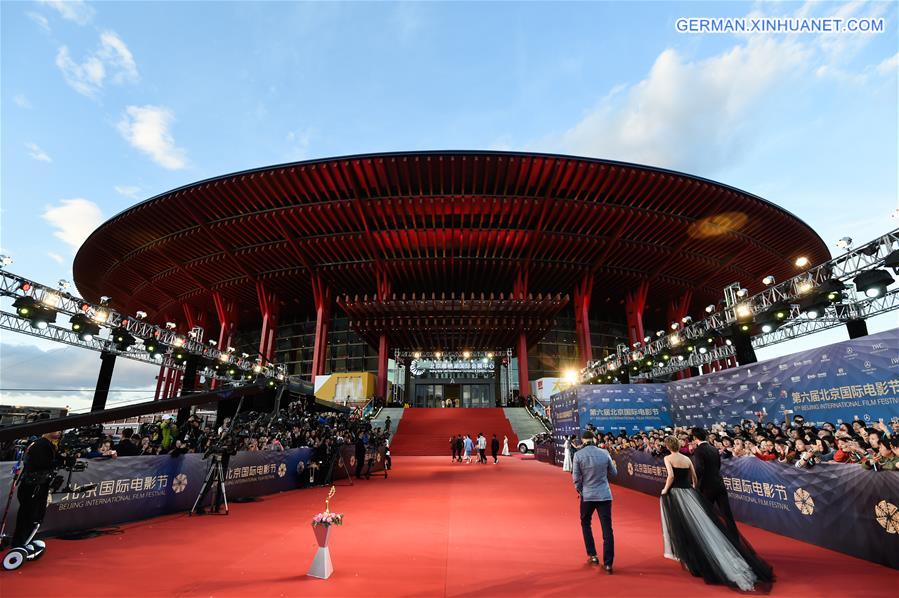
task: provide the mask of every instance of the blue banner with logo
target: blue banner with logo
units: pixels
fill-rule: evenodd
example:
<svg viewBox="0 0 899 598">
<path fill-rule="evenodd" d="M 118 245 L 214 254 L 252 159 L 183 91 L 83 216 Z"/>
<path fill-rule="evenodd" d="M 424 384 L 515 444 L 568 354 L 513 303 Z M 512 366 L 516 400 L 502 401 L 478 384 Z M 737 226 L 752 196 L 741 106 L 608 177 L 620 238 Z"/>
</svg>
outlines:
<svg viewBox="0 0 899 598">
<path fill-rule="evenodd" d="M 728 491 L 731 508 L 737 520 L 769 531 L 899 569 L 899 474 L 892 472 L 878 472 L 865 470 L 858 465 L 834 463 L 820 464 L 809 471 L 774 462 L 766 462 L 754 457 L 742 457 L 723 461 L 721 473 Z M 629 449 L 612 454 L 618 473 L 613 482 L 648 494 L 659 495 L 667 476 L 663 460 L 646 453 Z"/>
<path fill-rule="evenodd" d="M 536 443 L 535 446 L 534 453 L 536 460 L 547 463 L 554 464 L 556 463 L 555 451 L 555 442 L 550 442 Z"/>
<path fill-rule="evenodd" d="M 677 425 L 708 427 L 716 423 L 734 424 L 745 418 L 756 419 L 755 412 L 765 411 L 767 421 L 779 422 L 796 414 L 802 414 L 808 422 L 850 422 L 856 419 L 872 422 L 899 416 L 899 328 L 860 338 L 841 342 L 775 359 L 674 382 L 667 384 L 673 420 Z"/>
<path fill-rule="evenodd" d="M 553 425 L 553 440 L 555 444 L 555 459 L 557 464 L 562 465 L 565 453 L 564 446 L 565 439 L 573 435 L 579 435 L 581 431 L 579 422 L 578 397 L 576 387 L 564 391 L 552 397 L 551 402 L 551 414 Z"/>
<path fill-rule="evenodd" d="M 201 490 L 210 462 L 197 453 L 179 456 L 125 457 L 106 460 L 87 460 L 87 470 L 73 475 L 72 484 L 75 488 L 94 483 L 95 487 L 85 492 L 52 494 L 41 530 L 42 535 L 101 527 L 176 512 L 190 511 Z M 311 455 L 311 449 L 299 448 L 280 452 L 269 451 L 241 452 L 231 458 L 224 475 L 228 500 L 263 495 L 298 488 L 303 483 L 302 476 Z M 2 462 L 0 466 L 0 484 L 4 501 L 11 483 L 13 462 Z M 11 533 L 19 503 L 14 498 L 7 519 L 7 528 Z"/>
<path fill-rule="evenodd" d="M 630 384 L 626 385 L 583 385 L 576 388 L 578 398 L 579 420 L 582 429 L 591 424 L 604 433 L 617 433 L 623 430 L 629 434 L 654 428 L 663 428 L 672 425 L 668 399 L 667 384 Z"/>
</svg>

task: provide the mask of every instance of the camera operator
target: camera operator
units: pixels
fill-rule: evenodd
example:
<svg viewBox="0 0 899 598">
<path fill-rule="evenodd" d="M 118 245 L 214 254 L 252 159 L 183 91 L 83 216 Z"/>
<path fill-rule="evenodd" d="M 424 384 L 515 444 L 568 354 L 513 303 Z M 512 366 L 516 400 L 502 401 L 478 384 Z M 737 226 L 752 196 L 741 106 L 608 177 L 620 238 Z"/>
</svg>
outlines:
<svg viewBox="0 0 899 598">
<path fill-rule="evenodd" d="M 39 437 L 26 448 L 20 484 L 17 493 L 19 504 L 14 534 L 12 540 L 12 547 L 23 547 L 44 517 L 47 505 L 49 491 L 59 459 L 58 448 L 61 432 L 54 431 Z"/>
</svg>

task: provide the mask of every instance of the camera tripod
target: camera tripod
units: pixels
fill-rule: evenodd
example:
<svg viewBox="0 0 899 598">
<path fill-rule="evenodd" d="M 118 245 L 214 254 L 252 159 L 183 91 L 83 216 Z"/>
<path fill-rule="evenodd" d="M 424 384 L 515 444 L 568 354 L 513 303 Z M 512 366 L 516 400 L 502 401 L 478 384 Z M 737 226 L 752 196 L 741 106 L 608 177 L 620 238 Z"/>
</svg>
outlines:
<svg viewBox="0 0 899 598">
<path fill-rule="evenodd" d="M 209 463 L 202 487 L 198 496 L 188 515 L 198 514 L 198 510 L 202 509 L 201 504 L 209 491 L 214 487 L 216 494 L 215 500 L 212 502 L 217 504 L 219 495 L 223 502 L 225 515 L 229 515 L 229 509 L 224 479 L 224 474 L 221 454 L 213 454 Z"/>
</svg>

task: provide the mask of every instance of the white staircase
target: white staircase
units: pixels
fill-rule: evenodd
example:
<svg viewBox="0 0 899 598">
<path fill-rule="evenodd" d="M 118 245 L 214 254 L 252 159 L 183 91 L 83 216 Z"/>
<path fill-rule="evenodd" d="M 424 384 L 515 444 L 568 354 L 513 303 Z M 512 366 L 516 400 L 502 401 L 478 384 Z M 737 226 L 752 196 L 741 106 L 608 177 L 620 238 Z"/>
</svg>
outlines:
<svg viewBox="0 0 899 598">
<path fill-rule="evenodd" d="M 372 428 L 380 428 L 384 430 L 387 417 L 390 417 L 391 423 L 391 438 L 395 433 L 398 425 L 403 415 L 404 409 L 402 408 L 383 408 L 378 414 L 376 418 L 371 421 Z"/>
<path fill-rule="evenodd" d="M 506 407 L 503 412 L 511 425 L 513 430 L 519 439 L 525 439 L 535 435 L 548 432 L 542 423 L 532 416 L 526 408 L 518 408 Z"/>
</svg>

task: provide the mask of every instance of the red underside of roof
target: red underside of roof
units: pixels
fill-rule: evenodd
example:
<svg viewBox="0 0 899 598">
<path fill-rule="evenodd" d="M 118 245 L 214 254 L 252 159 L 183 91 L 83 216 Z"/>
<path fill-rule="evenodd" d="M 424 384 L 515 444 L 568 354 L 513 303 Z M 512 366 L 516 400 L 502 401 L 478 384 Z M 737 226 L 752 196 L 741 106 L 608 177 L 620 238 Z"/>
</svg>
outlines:
<svg viewBox="0 0 899 598">
<path fill-rule="evenodd" d="M 115 306 L 128 312 L 147 311 L 153 320 L 180 319 L 183 304 L 214 315 L 213 293 L 237 304 L 242 327 L 258 327 L 257 280 L 281 301 L 281 314 L 314 314 L 310 274 L 317 270 L 338 294 L 375 294 L 378 271 L 387 278 L 393 293 L 510 292 L 519 272 L 528 271 L 529 292 L 568 294 L 586 271 L 595 273 L 593 309 L 620 309 L 620 299 L 642 280 L 650 281 L 649 304 L 661 305 L 691 289 L 696 306 L 719 299 L 722 287 L 739 280 L 753 291 L 769 273 L 782 280 L 795 274 L 794 259 L 803 254 L 814 264 L 830 258 L 826 246 L 806 224 L 766 201 L 730 187 L 673 172 L 620 163 L 570 157 L 488 152 L 444 152 L 358 156 L 279 166 L 204 181 L 157 196 L 110 219 L 87 240 L 75 258 L 76 285 L 88 300 L 111 295 Z"/>
</svg>

